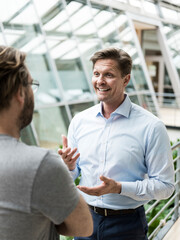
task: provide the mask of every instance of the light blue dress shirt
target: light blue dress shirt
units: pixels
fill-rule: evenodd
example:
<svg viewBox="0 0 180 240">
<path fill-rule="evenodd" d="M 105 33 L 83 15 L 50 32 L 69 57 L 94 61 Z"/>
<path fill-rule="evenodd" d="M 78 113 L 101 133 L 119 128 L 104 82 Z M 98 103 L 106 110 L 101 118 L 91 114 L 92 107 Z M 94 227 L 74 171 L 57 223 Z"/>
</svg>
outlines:
<svg viewBox="0 0 180 240">
<path fill-rule="evenodd" d="M 108 194 L 101 196 L 91 196 L 81 192 L 87 203 L 94 206 L 98 207 L 114 209 L 124 209 L 135 208 L 148 202 L 153 199 L 162 199 L 167 198 L 174 192 L 174 173 L 171 149 L 170 148 L 170 142 L 164 125 L 159 119 L 149 112 L 141 107 L 131 102 L 127 95 L 124 101 L 111 115 L 109 119 L 104 118 L 102 111 L 102 103 L 94 106 L 77 114 L 70 123 L 68 134 L 68 143 L 71 148 L 77 147 L 81 157 L 77 160 L 76 169 L 70 172 L 75 180 L 81 172 L 81 178 L 80 185 L 91 187 L 97 186 L 102 183 L 99 178 L 100 174 L 122 183 L 122 190 L 121 194 Z"/>
</svg>

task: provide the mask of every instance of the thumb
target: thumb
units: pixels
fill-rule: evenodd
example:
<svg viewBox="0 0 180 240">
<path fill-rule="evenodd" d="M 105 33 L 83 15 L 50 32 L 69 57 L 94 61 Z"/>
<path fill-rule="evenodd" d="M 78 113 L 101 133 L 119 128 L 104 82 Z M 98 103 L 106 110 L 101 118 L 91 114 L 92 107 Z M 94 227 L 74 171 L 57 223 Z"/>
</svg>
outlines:
<svg viewBox="0 0 180 240">
<path fill-rule="evenodd" d="M 62 135 L 62 137 L 63 149 L 68 147 L 68 141 L 66 136 Z"/>
<path fill-rule="evenodd" d="M 106 177 L 102 175 L 100 176 L 100 180 L 106 183 L 109 181 L 109 178 Z"/>
<path fill-rule="evenodd" d="M 60 149 L 58 149 L 58 153 L 61 155 L 62 154 L 62 150 Z"/>
</svg>

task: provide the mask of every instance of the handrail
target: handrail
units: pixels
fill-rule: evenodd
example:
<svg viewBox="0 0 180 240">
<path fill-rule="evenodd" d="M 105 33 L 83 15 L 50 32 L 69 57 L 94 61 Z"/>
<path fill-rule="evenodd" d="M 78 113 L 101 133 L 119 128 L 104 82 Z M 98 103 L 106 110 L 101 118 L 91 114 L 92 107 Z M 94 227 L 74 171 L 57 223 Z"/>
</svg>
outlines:
<svg viewBox="0 0 180 240">
<path fill-rule="evenodd" d="M 158 223 L 151 232 L 148 233 L 148 239 L 150 240 L 154 239 L 155 235 L 156 237 L 160 231 L 167 226 L 167 222 L 171 219 L 174 223 L 176 221 L 179 216 L 179 212 L 180 198 L 180 142 L 177 142 L 171 146 L 172 154 L 174 150 L 178 151 L 176 153 L 177 155 L 173 161 L 175 168 L 174 174 L 175 176 L 175 190 L 173 194 L 170 198 L 166 200 L 164 206 L 156 213 L 157 214 L 150 219 L 149 218 L 148 224 L 149 228 L 152 226 L 155 221 L 158 221 Z M 165 200 L 158 200 L 157 200 L 153 202 L 153 203 L 146 211 L 146 216 L 148 217 L 155 208 Z M 168 230 L 167 228 L 165 232 L 164 230 L 164 235 Z M 172 205 L 171 209 L 168 207 Z M 166 210 L 166 215 L 165 213 Z"/>
<path fill-rule="evenodd" d="M 139 105 L 148 110 L 157 116 L 164 122 L 166 126 L 171 126 L 180 127 L 180 94 L 169 93 L 157 92 L 153 92 L 153 93 L 148 90 L 130 91 L 129 89 L 128 95 L 131 99 L 132 96 L 132 98 L 136 97 L 137 100 Z M 156 108 L 154 100 L 156 97 L 158 108 Z"/>
<path fill-rule="evenodd" d="M 180 142 L 176 142 L 178 143 L 173 144 L 173 146 L 171 146 L 171 150 L 174 150 L 178 147 L 180 147 Z M 180 156 L 179 155 L 179 157 L 180 157 Z"/>
</svg>

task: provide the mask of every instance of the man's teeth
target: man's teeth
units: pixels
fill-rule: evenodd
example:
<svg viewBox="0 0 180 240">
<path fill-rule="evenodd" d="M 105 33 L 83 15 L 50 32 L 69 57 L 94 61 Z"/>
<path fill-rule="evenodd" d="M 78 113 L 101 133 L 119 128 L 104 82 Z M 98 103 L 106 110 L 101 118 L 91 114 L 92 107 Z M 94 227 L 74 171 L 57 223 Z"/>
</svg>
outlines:
<svg viewBox="0 0 180 240">
<path fill-rule="evenodd" d="M 102 89 L 98 88 L 98 90 L 102 92 L 110 90 L 108 89 Z"/>
</svg>

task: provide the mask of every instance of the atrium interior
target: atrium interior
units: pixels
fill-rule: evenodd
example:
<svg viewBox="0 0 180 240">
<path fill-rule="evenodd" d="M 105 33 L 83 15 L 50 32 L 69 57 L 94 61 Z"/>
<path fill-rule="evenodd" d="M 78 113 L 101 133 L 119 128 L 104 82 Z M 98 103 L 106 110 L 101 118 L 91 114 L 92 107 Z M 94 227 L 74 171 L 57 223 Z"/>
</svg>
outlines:
<svg viewBox="0 0 180 240">
<path fill-rule="evenodd" d="M 36 145 L 57 150 L 61 144 L 61 134 L 67 135 L 68 127 L 72 118 L 79 112 L 98 103 L 91 83 L 92 69 L 90 58 L 95 51 L 112 46 L 121 48 L 129 53 L 133 61 L 133 66 L 130 82 L 127 87 L 126 91 L 131 100 L 159 117 L 167 127 L 178 131 L 180 127 L 180 0 L 52 0 L 48 1 L 42 0 L 7 0 L 0 3 L 0 45 L 6 45 L 15 47 L 27 53 L 27 64 L 33 79 L 40 81 L 40 87 L 35 96 L 35 107 L 32 123 L 22 131 L 21 137 L 24 142 L 31 145 Z"/>
<path fill-rule="evenodd" d="M 111 46 L 116 46 L 122 48 L 130 54 L 133 60 L 133 67 L 130 84 L 127 86 L 126 90 L 132 101 L 142 106 L 164 120 L 166 125 L 180 126 L 178 110 L 180 103 L 180 23 L 180 7 L 178 1 L 129 0 L 116 0 L 108 1 L 97 0 L 92 1 L 78 0 L 74 1 L 68 0 L 53 0 L 49 1 L 37 0 L 7 0 L 1 3 L 0 13 L 0 44 L 13 46 L 27 53 L 27 64 L 33 78 L 39 80 L 40 88 L 36 95 L 36 104 L 32 124 L 22 132 L 22 139 L 27 143 L 55 149 L 61 142 L 61 134 L 67 134 L 69 123 L 76 113 L 96 104 L 97 100 L 91 85 L 92 66 L 89 60 L 92 54 L 99 49 Z"/>
</svg>

